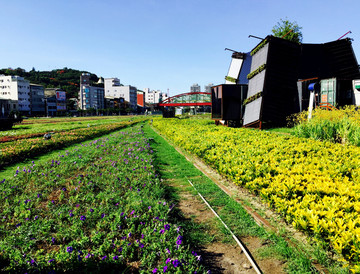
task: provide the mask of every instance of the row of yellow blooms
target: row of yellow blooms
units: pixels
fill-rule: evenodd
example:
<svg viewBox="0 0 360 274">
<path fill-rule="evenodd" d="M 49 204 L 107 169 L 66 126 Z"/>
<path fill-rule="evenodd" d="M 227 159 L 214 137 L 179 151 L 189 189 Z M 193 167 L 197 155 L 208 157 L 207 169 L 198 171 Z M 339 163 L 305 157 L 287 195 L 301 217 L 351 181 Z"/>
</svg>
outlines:
<svg viewBox="0 0 360 274">
<path fill-rule="evenodd" d="M 351 265 L 355 271 L 360 270 L 360 148 L 353 146 L 347 146 L 282 135 L 250 129 L 236 129 L 213 125 L 213 121 L 205 120 L 181 119 L 154 119 L 153 126 L 176 144 L 199 157 L 238 184 L 247 188 L 259 195 L 271 206 L 283 215 L 285 219 L 295 227 L 306 232 L 315 240 L 325 242 L 334 252 Z"/>
</svg>

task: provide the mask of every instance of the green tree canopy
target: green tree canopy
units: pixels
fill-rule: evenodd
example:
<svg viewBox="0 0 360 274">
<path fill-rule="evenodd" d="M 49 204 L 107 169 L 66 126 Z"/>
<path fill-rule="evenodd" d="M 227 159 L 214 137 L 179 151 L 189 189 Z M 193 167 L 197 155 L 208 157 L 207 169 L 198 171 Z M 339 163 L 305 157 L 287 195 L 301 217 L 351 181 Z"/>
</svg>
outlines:
<svg viewBox="0 0 360 274">
<path fill-rule="evenodd" d="M 303 38 L 301 30 L 302 28 L 295 22 L 291 22 L 287 19 L 283 20 L 284 19 L 280 19 L 280 22 L 279 22 L 273 27 L 272 32 L 275 37 L 282 37 L 287 40 L 289 40 L 295 42 L 301 43 Z"/>
</svg>

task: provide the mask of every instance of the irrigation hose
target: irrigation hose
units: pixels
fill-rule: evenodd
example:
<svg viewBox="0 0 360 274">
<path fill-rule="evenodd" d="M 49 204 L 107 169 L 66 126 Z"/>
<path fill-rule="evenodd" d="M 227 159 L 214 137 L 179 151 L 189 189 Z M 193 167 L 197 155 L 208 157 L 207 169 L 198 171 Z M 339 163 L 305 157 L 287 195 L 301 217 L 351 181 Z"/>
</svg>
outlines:
<svg viewBox="0 0 360 274">
<path fill-rule="evenodd" d="M 245 247 L 241 242 L 234 234 L 230 229 L 223 221 L 220 217 L 214 210 L 206 200 L 198 191 L 195 186 L 194 186 L 190 180 L 187 181 L 191 184 L 191 185 L 197 192 L 198 194 L 201 198 L 214 214 L 221 222 L 224 226 L 230 233 L 234 239 L 240 247 L 243 252 L 244 253 L 254 269 L 258 274 L 262 274 L 261 270 L 260 269 L 249 253 Z"/>
</svg>

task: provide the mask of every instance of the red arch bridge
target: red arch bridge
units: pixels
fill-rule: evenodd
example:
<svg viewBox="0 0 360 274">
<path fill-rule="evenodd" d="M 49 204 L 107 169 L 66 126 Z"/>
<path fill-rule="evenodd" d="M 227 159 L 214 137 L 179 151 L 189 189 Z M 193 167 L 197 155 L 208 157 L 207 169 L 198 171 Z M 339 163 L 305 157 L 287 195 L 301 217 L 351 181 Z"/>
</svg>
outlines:
<svg viewBox="0 0 360 274">
<path fill-rule="evenodd" d="M 166 107 L 171 107 L 192 106 L 211 106 L 211 93 L 203 92 L 193 92 L 189 93 L 185 93 L 176 95 L 168 98 L 159 103 L 159 106 Z"/>
</svg>

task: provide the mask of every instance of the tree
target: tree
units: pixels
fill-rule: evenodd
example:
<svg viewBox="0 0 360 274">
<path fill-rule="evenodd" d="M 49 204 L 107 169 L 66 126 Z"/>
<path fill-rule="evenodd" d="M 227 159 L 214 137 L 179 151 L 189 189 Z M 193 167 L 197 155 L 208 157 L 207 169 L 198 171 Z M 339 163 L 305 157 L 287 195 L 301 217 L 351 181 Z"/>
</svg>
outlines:
<svg viewBox="0 0 360 274">
<path fill-rule="evenodd" d="M 299 43 L 301 43 L 303 38 L 301 30 L 302 28 L 295 21 L 291 23 L 288 19 L 282 20 L 284 19 L 280 19 L 280 22 L 279 22 L 273 27 L 272 32 L 275 37 L 279 37 L 288 40 Z"/>
</svg>

